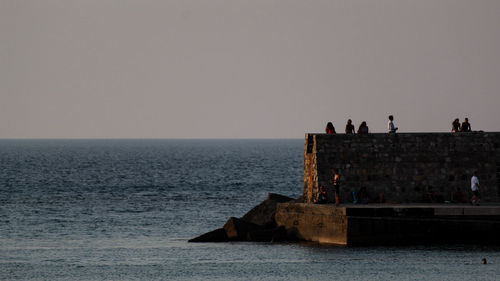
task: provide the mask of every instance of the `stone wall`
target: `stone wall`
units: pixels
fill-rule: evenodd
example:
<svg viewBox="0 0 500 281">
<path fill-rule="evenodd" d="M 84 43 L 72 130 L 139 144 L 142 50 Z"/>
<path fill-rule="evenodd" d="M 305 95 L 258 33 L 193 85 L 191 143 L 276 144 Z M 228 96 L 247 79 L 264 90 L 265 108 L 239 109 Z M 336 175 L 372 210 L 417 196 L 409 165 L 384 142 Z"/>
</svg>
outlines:
<svg viewBox="0 0 500 281">
<path fill-rule="evenodd" d="M 460 190 L 468 200 L 471 196 L 470 179 L 474 170 L 478 170 L 481 187 L 481 195 L 483 202 L 488 201 L 500 202 L 500 133 L 482 132 L 471 133 L 415 133 L 347 135 L 306 134 L 304 150 L 304 184 L 303 193 L 305 202 L 310 203 L 316 198 L 319 186 L 331 187 L 330 178 L 332 168 L 339 168 L 341 176 L 341 202 L 352 202 L 352 191 L 357 191 L 362 187 L 366 187 L 371 201 L 376 201 L 382 194 L 386 202 L 401 203 L 424 202 L 426 193 L 431 187 L 437 201 L 451 201 L 453 193 Z M 333 201 L 333 197 L 329 189 L 329 198 Z"/>
<path fill-rule="evenodd" d="M 275 216 L 277 226 L 285 229 L 286 235 L 289 239 L 295 239 L 342 245 L 422 244 L 435 243 L 450 243 L 499 244 L 500 226 L 500 206 L 479 206 L 443 204 L 407 204 L 395 205 L 389 204 L 353 205 L 336 207 L 331 204 L 278 203 Z"/>
</svg>

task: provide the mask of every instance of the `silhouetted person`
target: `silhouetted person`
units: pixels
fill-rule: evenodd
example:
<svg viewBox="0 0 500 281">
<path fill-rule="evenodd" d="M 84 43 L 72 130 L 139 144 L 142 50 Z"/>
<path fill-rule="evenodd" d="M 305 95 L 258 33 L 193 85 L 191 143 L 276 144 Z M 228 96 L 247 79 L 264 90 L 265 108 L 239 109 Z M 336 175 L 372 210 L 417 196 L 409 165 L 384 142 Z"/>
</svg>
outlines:
<svg viewBox="0 0 500 281">
<path fill-rule="evenodd" d="M 370 197 L 365 186 L 362 186 L 358 192 L 358 197 L 359 203 L 364 204 L 368 204 L 370 201 Z"/>
<path fill-rule="evenodd" d="M 313 203 L 319 204 L 323 204 L 327 203 L 327 193 L 322 184 L 320 187 L 319 195 L 318 193 L 318 199 Z"/>
<path fill-rule="evenodd" d="M 363 121 L 360 125 L 358 129 L 358 134 L 367 134 L 369 133 L 369 129 L 366 123 L 366 121 Z"/>
<path fill-rule="evenodd" d="M 340 181 L 340 177 L 339 170 L 337 169 L 332 169 L 333 174 L 331 180 L 331 184 L 333 185 L 334 191 L 335 200 L 335 204 L 337 207 L 340 203 Z"/>
<path fill-rule="evenodd" d="M 396 128 L 393 122 L 394 118 L 393 115 L 389 115 L 388 120 L 389 118 L 388 127 L 388 132 L 391 133 L 396 133 L 397 129 L 398 130 L 397 126 Z"/>
<path fill-rule="evenodd" d="M 348 119 L 345 130 L 346 135 L 347 134 L 354 134 L 355 132 L 355 128 L 353 124 L 352 125 L 352 120 L 350 119 Z"/>
<path fill-rule="evenodd" d="M 334 127 L 332 123 L 333 122 L 328 122 L 326 128 L 325 127 L 326 134 L 336 134 L 335 128 Z"/>
<path fill-rule="evenodd" d="M 458 118 L 456 118 L 452 123 L 452 132 L 459 132 L 460 130 L 460 123 Z"/>
<path fill-rule="evenodd" d="M 427 191 L 425 195 L 425 199 L 424 202 L 427 203 L 435 203 L 436 201 L 436 196 L 432 186 L 428 186 Z"/>
<path fill-rule="evenodd" d="M 462 124 L 460 128 L 460 132 L 471 132 L 471 127 L 469 121 L 468 123 L 468 118 L 465 118 L 465 120 Z"/>
</svg>

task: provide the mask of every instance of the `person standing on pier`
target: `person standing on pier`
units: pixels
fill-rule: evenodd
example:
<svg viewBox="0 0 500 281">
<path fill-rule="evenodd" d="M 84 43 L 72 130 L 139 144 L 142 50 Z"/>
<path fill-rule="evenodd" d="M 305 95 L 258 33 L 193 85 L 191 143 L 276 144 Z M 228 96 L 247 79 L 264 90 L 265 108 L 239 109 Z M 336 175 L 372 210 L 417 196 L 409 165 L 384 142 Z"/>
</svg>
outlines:
<svg viewBox="0 0 500 281">
<path fill-rule="evenodd" d="M 478 178 L 477 176 L 478 172 L 476 171 L 475 170 L 473 176 L 471 179 L 471 189 L 473 194 L 472 199 L 472 205 L 479 205 L 479 200 L 480 202 L 479 195 L 479 191 L 480 187 Z"/>
<path fill-rule="evenodd" d="M 397 133 L 395 132 L 399 129 L 394 125 L 393 120 L 394 119 L 393 115 L 389 115 L 388 130 L 389 133 Z"/>
<path fill-rule="evenodd" d="M 340 190 L 340 177 L 339 170 L 337 169 L 333 169 L 333 174 L 331 180 L 331 182 L 334 188 L 335 204 L 337 207 L 340 203 L 340 194 L 339 196 Z"/>
</svg>

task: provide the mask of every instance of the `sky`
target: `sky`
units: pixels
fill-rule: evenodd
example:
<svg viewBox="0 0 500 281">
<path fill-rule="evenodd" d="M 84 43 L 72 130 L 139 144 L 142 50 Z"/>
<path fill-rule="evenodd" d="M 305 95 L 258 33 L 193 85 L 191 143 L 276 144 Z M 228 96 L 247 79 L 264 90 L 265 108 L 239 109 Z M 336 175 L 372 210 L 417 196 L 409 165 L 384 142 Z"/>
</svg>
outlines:
<svg viewBox="0 0 500 281">
<path fill-rule="evenodd" d="M 388 114 L 393 114 L 400 132 L 450 132 L 452 119 L 468 117 L 473 130 L 500 131 L 500 0 L 310 0 L 50 0 L 0 0 L 0 138 L 303 138 L 305 133 L 323 132 L 328 121 L 332 121 L 338 132 L 343 132 L 348 117 L 356 126 L 366 120 L 371 132 L 386 132 Z"/>
</svg>

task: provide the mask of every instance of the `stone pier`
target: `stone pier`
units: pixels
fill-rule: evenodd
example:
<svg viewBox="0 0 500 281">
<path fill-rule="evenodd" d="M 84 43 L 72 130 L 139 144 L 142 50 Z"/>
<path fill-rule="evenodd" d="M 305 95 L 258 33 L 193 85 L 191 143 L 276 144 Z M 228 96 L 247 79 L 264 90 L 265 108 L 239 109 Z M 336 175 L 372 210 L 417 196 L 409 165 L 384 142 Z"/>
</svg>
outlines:
<svg viewBox="0 0 500 281">
<path fill-rule="evenodd" d="M 359 205 L 348 204 L 337 207 L 331 204 L 321 205 L 302 203 L 280 203 L 277 208 L 275 218 L 278 227 L 285 227 L 288 237 L 295 239 L 348 246 L 359 245 L 383 245 L 451 243 L 500 244 L 500 205 L 483 206 L 432 204 L 405 204 L 397 205 L 381 204 Z"/>
</svg>

